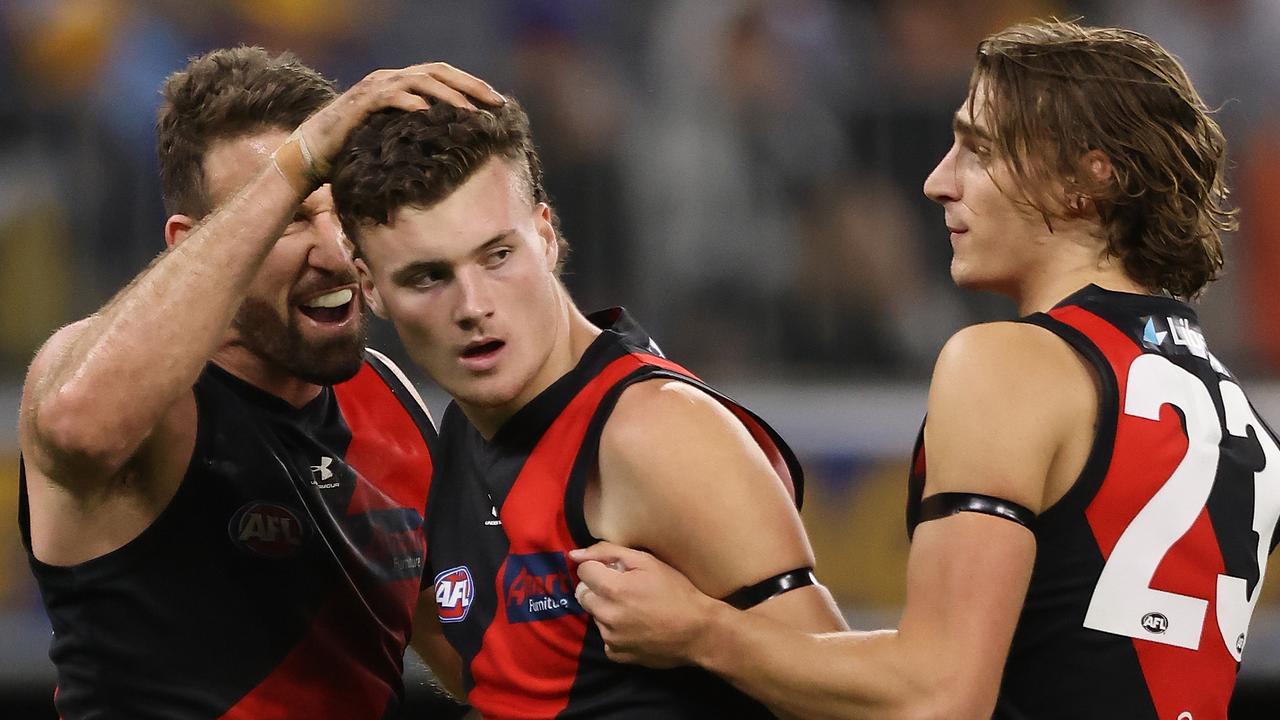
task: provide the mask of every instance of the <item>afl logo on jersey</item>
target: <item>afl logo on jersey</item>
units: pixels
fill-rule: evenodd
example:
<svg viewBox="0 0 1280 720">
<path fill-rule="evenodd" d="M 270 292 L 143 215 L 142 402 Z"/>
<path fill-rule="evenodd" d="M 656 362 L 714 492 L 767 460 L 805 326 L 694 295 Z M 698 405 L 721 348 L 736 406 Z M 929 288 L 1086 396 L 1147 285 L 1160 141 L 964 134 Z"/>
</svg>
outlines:
<svg viewBox="0 0 1280 720">
<path fill-rule="evenodd" d="M 465 565 L 440 572 L 435 578 L 434 584 L 439 620 L 443 623 L 456 623 L 465 620 L 474 597 L 474 585 L 470 571 Z"/>
<path fill-rule="evenodd" d="M 279 504 L 255 501 L 247 504 L 233 514 L 228 528 L 231 539 L 241 548 L 253 554 L 270 558 L 286 558 L 294 555 L 302 548 L 307 529 L 295 512 L 287 507 Z"/>
<path fill-rule="evenodd" d="M 1141 621 L 1142 627 L 1149 632 L 1155 634 L 1163 634 L 1168 630 L 1169 624 L 1167 617 L 1161 613 L 1154 612 L 1144 615 Z"/>
</svg>

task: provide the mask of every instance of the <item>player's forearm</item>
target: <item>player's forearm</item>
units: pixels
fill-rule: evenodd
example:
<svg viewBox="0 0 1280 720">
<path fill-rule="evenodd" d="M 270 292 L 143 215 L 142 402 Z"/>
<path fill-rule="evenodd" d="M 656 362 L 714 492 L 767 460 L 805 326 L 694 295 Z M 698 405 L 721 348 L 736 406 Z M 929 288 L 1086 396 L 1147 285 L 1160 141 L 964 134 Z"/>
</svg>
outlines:
<svg viewBox="0 0 1280 720">
<path fill-rule="evenodd" d="M 430 670 L 438 686 L 456 701 L 463 704 L 466 700 L 466 691 L 463 683 L 461 661 L 456 653 L 424 653 L 416 643 L 414 647 Z"/>
<path fill-rule="evenodd" d="M 912 652 L 897 630 L 812 634 L 799 632 L 767 618 L 757 617 L 719 604 L 691 652 L 691 660 L 717 674 L 785 716 L 804 718 L 981 717 L 962 706 L 965 693 L 949 694 L 947 690 L 959 676 L 934 659 Z"/>
<path fill-rule="evenodd" d="M 429 668 L 438 685 L 459 702 L 465 702 L 466 694 L 463 679 L 461 655 L 447 642 L 436 618 L 437 610 L 429 590 L 420 598 L 414 630 L 410 643 L 413 650 Z"/>
<path fill-rule="evenodd" d="M 130 457 L 181 393 L 188 391 L 205 363 L 221 341 L 252 277 L 296 208 L 300 193 L 269 165 L 177 246 L 163 254 L 97 313 L 78 336 L 60 354 L 38 384 L 34 408 L 35 429 L 54 455 L 61 453 L 106 466 L 120 466 Z"/>
</svg>

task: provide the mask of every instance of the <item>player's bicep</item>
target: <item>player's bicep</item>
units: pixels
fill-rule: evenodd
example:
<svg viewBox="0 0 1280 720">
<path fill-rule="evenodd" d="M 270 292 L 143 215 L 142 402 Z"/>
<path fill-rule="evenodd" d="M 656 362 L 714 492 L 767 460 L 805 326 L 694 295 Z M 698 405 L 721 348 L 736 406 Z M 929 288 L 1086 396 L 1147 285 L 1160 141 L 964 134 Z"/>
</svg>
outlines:
<svg viewBox="0 0 1280 720">
<path fill-rule="evenodd" d="M 1020 525 L 987 515 L 963 513 L 920 525 L 913 539 L 908 560 L 906 604 L 898 634 L 923 677 L 930 677 L 926 692 L 937 693 L 939 702 L 956 703 L 970 710 L 973 717 L 989 715 L 993 708 L 1007 654 L 1028 587 L 1035 556 L 1035 540 L 1031 531 Z"/>
<path fill-rule="evenodd" d="M 692 386 L 673 382 L 638 386 L 624 395 L 601 440 L 602 496 L 617 536 L 604 539 L 646 548 L 685 574 L 703 592 L 719 598 L 787 571 L 813 567 L 813 553 L 789 492 L 763 451 L 740 421 L 717 401 Z M 835 629 L 843 625 L 825 589 L 805 586 L 759 604 L 758 610 L 815 630 Z"/>
</svg>

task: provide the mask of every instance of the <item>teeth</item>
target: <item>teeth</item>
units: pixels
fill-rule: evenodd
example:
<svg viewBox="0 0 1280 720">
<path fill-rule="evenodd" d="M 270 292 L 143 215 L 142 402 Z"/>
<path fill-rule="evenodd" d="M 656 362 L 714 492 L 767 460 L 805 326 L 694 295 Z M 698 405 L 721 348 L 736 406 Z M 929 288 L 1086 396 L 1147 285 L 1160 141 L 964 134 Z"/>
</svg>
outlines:
<svg viewBox="0 0 1280 720">
<path fill-rule="evenodd" d="M 353 291 L 349 288 L 347 288 L 322 295 L 304 304 L 305 307 L 320 308 L 335 308 L 346 304 L 352 300 L 353 296 Z"/>
</svg>

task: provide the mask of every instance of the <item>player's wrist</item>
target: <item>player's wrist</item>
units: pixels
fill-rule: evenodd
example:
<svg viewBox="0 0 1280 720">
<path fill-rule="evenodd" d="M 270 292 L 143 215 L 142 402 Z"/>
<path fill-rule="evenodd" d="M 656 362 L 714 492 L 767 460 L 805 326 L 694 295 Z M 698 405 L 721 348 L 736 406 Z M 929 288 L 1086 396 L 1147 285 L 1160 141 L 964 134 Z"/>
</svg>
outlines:
<svg viewBox="0 0 1280 720">
<path fill-rule="evenodd" d="M 693 664 L 709 669 L 719 667 L 724 661 L 724 655 L 729 649 L 728 639 L 732 637 L 732 629 L 742 612 L 721 601 L 707 597 L 691 615 L 693 624 L 688 633 L 688 640 L 684 648 L 683 659 Z"/>
<path fill-rule="evenodd" d="M 271 156 L 271 163 L 278 175 L 301 197 L 306 197 L 327 180 L 331 165 L 313 153 L 304 135 L 296 130 Z"/>
</svg>

